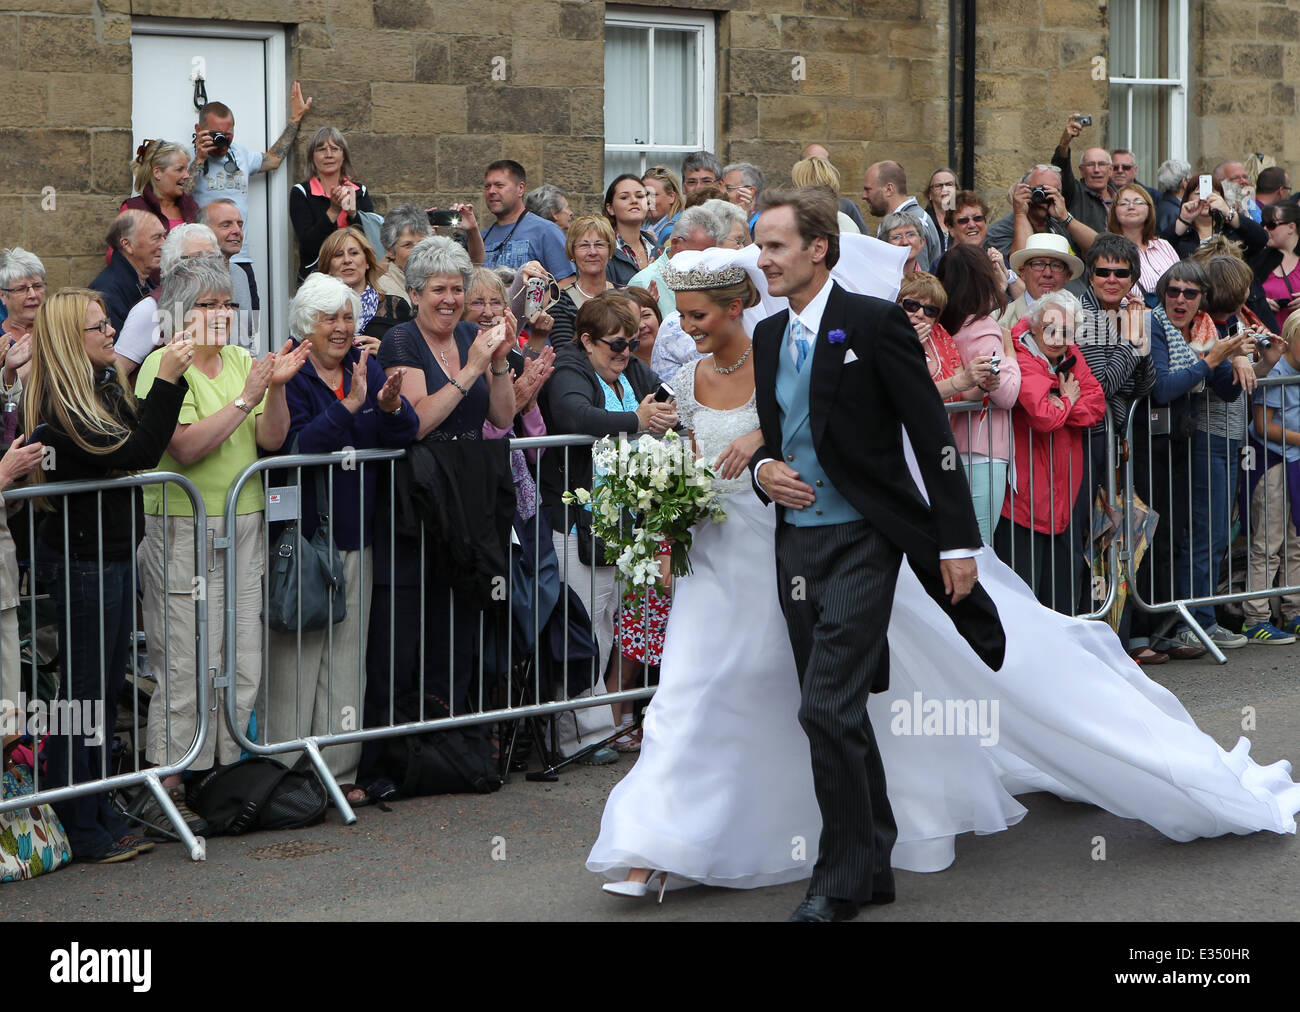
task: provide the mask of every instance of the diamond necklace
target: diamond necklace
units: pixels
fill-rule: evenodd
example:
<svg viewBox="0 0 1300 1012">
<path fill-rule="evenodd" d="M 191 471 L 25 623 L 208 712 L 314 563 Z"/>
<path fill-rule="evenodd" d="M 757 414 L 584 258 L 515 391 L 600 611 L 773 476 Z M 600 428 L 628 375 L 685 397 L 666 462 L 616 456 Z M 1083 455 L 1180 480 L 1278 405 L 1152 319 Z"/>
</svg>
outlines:
<svg viewBox="0 0 1300 1012">
<path fill-rule="evenodd" d="M 716 372 L 723 375 L 728 375 L 735 372 L 746 362 L 752 351 L 752 342 L 739 359 L 732 365 L 724 368 L 717 365 L 716 356 L 713 366 Z"/>
</svg>

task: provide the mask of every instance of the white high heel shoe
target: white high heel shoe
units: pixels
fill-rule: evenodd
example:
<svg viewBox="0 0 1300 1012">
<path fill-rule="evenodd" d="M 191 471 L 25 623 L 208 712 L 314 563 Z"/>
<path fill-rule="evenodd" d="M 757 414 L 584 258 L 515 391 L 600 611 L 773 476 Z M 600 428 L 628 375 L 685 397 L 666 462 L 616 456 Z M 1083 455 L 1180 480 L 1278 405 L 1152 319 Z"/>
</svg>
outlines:
<svg viewBox="0 0 1300 1012">
<path fill-rule="evenodd" d="M 645 883 L 633 880 L 626 880 L 619 882 L 609 882 L 602 884 L 602 889 L 612 895 L 629 898 L 639 898 L 647 895 L 657 876 L 659 880 L 658 891 L 658 903 L 662 903 L 667 880 L 667 873 L 663 871 L 652 871 Z"/>
</svg>

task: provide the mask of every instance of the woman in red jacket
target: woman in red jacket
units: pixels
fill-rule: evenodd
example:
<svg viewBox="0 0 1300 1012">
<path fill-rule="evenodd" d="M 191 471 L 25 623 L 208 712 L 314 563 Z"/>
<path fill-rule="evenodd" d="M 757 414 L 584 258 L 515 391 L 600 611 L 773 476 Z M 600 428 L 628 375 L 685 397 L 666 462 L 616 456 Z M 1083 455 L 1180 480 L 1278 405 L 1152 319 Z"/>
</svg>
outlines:
<svg viewBox="0 0 1300 1012">
<path fill-rule="evenodd" d="M 1071 514 L 1083 475 L 1083 444 L 1089 428 L 1102 420 L 1106 407 L 1104 393 L 1072 338 L 1083 316 L 1079 299 L 1066 291 L 1045 294 L 1031 309 L 1029 330 L 1018 337 L 1018 360 L 1021 376 L 1019 395 L 1012 413 L 1014 456 L 1009 495 L 993 540 L 996 553 L 1028 583 L 1042 604 L 1067 614 L 1071 612 L 1083 558 L 1070 532 Z"/>
</svg>

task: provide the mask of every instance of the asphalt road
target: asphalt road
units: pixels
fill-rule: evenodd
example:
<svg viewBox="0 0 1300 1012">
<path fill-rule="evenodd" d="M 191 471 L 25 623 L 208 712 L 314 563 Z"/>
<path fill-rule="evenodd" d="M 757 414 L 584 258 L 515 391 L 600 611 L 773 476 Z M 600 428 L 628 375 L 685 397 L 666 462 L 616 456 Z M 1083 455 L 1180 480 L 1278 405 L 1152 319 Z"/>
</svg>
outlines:
<svg viewBox="0 0 1300 1012">
<path fill-rule="evenodd" d="M 571 767 L 556 784 L 528 783 L 518 774 L 498 794 L 411 799 L 384 811 L 366 807 L 353 827 L 344 827 L 333 813 L 326 823 L 304 830 L 209 840 L 206 862 L 191 863 L 178 845 L 167 845 L 125 864 L 102 867 L 80 865 L 28 882 L 0 886 L 9 923 L 40 921 L 304 920 L 309 921 L 779 921 L 788 916 L 803 894 L 802 883 L 751 891 L 698 888 L 669 893 L 663 905 L 607 897 L 582 864 L 598 832 L 604 798 L 633 761 L 625 756 L 613 767 Z M 1300 848 L 1295 837 L 1264 834 L 1174 843 L 1139 821 L 1121 819 L 1091 806 L 1033 793 L 1020 798 L 1030 812 L 1019 825 L 999 834 L 960 837 L 954 866 L 933 876 L 899 872 L 897 903 L 864 913 L 859 922 L 970 921 L 1293 920 L 1300 908 Z M 1205 659 L 1149 669 L 1178 695 L 1203 729 L 1228 749 L 1241 733 L 1242 706 L 1255 707 L 1252 756 L 1263 763 L 1285 758 L 1300 767 L 1300 647 L 1250 647 L 1231 653 L 1226 668 Z M 1094 860 L 1094 837 L 1105 837 L 1106 860 Z"/>
</svg>

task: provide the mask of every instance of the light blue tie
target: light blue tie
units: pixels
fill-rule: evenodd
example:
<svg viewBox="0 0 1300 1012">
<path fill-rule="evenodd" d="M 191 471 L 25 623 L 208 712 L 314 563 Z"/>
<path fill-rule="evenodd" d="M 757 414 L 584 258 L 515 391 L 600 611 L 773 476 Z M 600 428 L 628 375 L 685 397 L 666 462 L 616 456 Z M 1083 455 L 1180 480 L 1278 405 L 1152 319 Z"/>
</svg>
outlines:
<svg viewBox="0 0 1300 1012">
<path fill-rule="evenodd" d="M 811 350 L 809 343 L 803 335 L 803 328 L 798 318 L 792 318 L 790 326 L 791 335 L 795 343 L 796 351 L 796 371 L 800 372 Z"/>
</svg>

